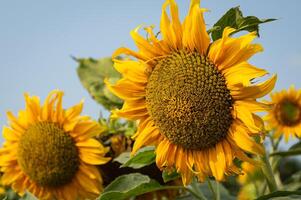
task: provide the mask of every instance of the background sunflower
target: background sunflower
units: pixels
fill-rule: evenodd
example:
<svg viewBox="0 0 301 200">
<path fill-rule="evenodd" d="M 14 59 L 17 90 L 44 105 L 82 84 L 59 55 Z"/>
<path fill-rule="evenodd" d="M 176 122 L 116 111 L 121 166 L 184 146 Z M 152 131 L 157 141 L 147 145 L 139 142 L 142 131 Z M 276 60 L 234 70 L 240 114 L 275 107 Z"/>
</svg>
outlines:
<svg viewBox="0 0 301 200">
<path fill-rule="evenodd" d="M 279 137 L 283 134 L 285 138 L 286 142 L 287 142 L 290 136 L 297 137 L 301 138 L 301 90 L 297 90 L 292 86 L 287 90 L 283 90 L 279 92 L 275 92 L 270 95 L 271 99 L 268 103 L 272 104 L 272 110 L 268 112 L 268 113 L 265 117 L 267 124 L 268 129 L 272 129 L 276 132 L 274 133 L 275 137 Z"/>
<path fill-rule="evenodd" d="M 102 146 L 99 142 L 91 137 L 101 133 L 102 129 L 99 124 L 91 120 L 86 116 L 80 116 L 84 102 L 82 102 L 66 110 L 62 109 L 62 102 L 63 92 L 54 89 L 47 97 L 44 104 L 40 105 L 39 97 L 25 94 L 26 108 L 20 111 L 17 117 L 10 112 L 7 113 L 9 121 L 9 126 L 3 128 L 3 135 L 6 141 L 0 151 L 0 162 L 1 172 L 3 172 L 2 183 L 11 187 L 22 196 L 27 191 L 31 192 L 40 199 L 57 199 L 68 200 L 94 198 L 102 191 L 102 179 L 95 165 L 99 165 L 107 162 L 111 159 L 103 156 L 108 150 Z"/>
</svg>

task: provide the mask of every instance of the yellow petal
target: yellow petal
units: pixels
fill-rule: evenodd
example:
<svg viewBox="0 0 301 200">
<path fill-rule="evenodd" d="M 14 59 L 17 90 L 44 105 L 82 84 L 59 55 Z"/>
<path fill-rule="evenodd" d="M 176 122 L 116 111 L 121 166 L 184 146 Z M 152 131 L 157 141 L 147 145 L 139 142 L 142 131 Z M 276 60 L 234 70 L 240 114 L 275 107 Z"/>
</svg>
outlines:
<svg viewBox="0 0 301 200">
<path fill-rule="evenodd" d="M 255 120 L 252 113 L 248 108 L 249 107 L 239 105 L 238 103 L 237 105 L 235 101 L 234 108 L 234 117 L 239 119 L 251 130 L 249 131 L 257 133 L 261 131 L 262 131 L 262 126 L 260 124 L 256 124 Z"/>
<path fill-rule="evenodd" d="M 130 81 L 127 79 L 122 79 L 118 81 L 115 85 L 111 85 L 105 78 L 105 81 L 104 81 L 110 91 L 112 92 L 117 96 L 123 99 L 128 100 L 136 100 L 141 99 L 145 97 L 145 89 L 143 85 L 135 84 L 135 83 Z"/>
<path fill-rule="evenodd" d="M 245 86 L 246 86 L 250 85 L 250 81 L 253 79 L 264 76 L 265 75 L 268 73 L 266 70 L 260 69 L 254 66 L 253 66 L 246 62 L 243 62 L 236 65 L 223 70 L 223 73 L 226 78 L 227 85 L 232 85 L 241 84 Z"/>
<path fill-rule="evenodd" d="M 247 130 L 244 126 L 238 123 L 235 123 L 231 128 L 229 138 L 234 141 L 236 145 L 245 151 L 254 154 L 263 154 L 264 152 L 263 146 L 257 143 L 248 135 Z"/>
<path fill-rule="evenodd" d="M 227 28 L 224 29 L 223 37 L 220 39 L 214 42 L 211 46 L 209 54 L 209 58 L 215 63 L 220 70 L 223 70 L 230 67 L 246 61 L 252 56 L 256 53 L 257 53 L 263 50 L 260 44 L 250 44 L 255 37 L 256 39 L 256 33 L 254 32 L 245 35 L 237 38 L 230 38 L 229 35 L 235 31 L 235 29 Z"/>
<path fill-rule="evenodd" d="M 224 176 L 224 170 L 221 168 L 219 167 L 225 167 L 225 160 L 224 155 L 222 156 L 221 152 L 217 152 L 217 148 L 216 150 L 213 146 L 213 148 L 208 149 L 209 153 L 209 165 L 211 169 L 212 175 L 218 180 L 222 180 Z M 222 162 L 219 162 L 218 159 L 218 155 L 219 153 L 219 158 L 223 157 L 223 158 Z"/>
<path fill-rule="evenodd" d="M 253 99 L 262 97 L 269 93 L 274 87 L 278 76 L 274 75 L 271 78 L 259 84 L 245 87 L 241 85 L 239 87 L 238 85 L 230 88 L 230 92 L 232 97 L 236 100 L 246 99 L 250 98 L 254 98 Z"/>
<path fill-rule="evenodd" d="M 136 52 L 130 49 L 124 47 L 120 47 L 122 48 L 119 48 L 113 53 L 112 58 L 114 59 L 118 56 L 122 55 L 123 54 L 127 55 L 132 56 L 143 61 L 147 61 L 148 60 L 148 56 L 147 58 L 146 56 Z"/>
<path fill-rule="evenodd" d="M 198 50 L 199 53 L 203 55 L 206 54 L 208 46 L 209 46 L 210 40 L 209 36 L 207 32 L 206 27 L 203 16 L 204 9 L 200 9 L 200 1 L 198 0 L 193 0 L 195 1 L 191 1 L 189 12 L 187 16 L 184 21 L 183 28 L 183 46 L 191 50 Z"/>
<path fill-rule="evenodd" d="M 138 34 L 138 32 L 141 26 L 138 26 L 138 27 L 130 32 L 130 34 L 139 50 L 140 50 L 139 53 L 143 55 L 149 59 L 151 59 L 158 56 L 162 55 L 161 53 L 161 49 L 156 46 L 151 44 L 148 40 L 144 39 L 143 37 Z"/>
<path fill-rule="evenodd" d="M 132 81 L 140 83 L 147 83 L 147 77 L 145 73 L 146 68 L 145 64 L 141 63 L 137 61 L 131 61 L 127 60 L 127 61 L 118 60 L 114 60 L 114 65 L 115 69 L 123 75 L 123 76 Z"/>
</svg>

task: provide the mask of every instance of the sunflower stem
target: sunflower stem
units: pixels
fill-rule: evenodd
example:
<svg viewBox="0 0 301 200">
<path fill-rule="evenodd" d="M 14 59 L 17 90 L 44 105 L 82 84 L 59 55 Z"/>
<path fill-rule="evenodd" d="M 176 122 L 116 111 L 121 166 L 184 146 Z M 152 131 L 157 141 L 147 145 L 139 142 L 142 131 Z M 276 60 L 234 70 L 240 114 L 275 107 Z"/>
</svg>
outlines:
<svg viewBox="0 0 301 200">
<path fill-rule="evenodd" d="M 267 181 L 270 192 L 273 192 L 278 190 L 274 175 L 272 170 L 271 165 L 268 158 L 267 152 L 265 151 L 264 155 L 261 157 L 263 162 L 261 167 L 263 174 L 264 174 Z"/>
</svg>

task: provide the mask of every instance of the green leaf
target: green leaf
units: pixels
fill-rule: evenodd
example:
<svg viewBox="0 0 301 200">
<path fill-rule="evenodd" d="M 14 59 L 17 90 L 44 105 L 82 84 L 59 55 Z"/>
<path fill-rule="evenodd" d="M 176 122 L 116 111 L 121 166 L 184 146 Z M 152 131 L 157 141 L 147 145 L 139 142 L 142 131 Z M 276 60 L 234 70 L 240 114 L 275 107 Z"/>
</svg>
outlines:
<svg viewBox="0 0 301 200">
<path fill-rule="evenodd" d="M 136 196 L 145 193 L 157 190 L 163 188 L 159 183 L 154 180 L 150 179 L 148 176 L 137 173 L 133 173 L 133 174 L 124 175 L 117 178 L 105 188 L 102 194 L 98 199 L 101 200 L 121 200 Z"/>
<path fill-rule="evenodd" d="M 105 58 L 102 58 L 98 60 L 91 58 L 85 58 L 81 59 L 75 58 L 79 65 L 77 69 L 78 76 L 82 84 L 87 90 L 94 100 L 102 105 L 107 109 L 110 110 L 114 108 L 121 108 L 123 101 L 110 92 L 107 88 L 104 83 L 104 79 L 107 78 L 109 82 L 113 82 L 117 80 L 121 77 L 119 73 L 114 69 L 112 60 L 109 56 Z"/>
<path fill-rule="evenodd" d="M 279 152 L 275 152 L 269 155 L 272 156 L 280 156 L 285 157 L 290 156 L 301 155 L 301 147 L 300 149 L 296 149 L 285 151 Z"/>
<path fill-rule="evenodd" d="M 179 174 L 175 171 L 171 172 L 167 172 L 165 169 L 162 174 L 163 181 L 165 182 L 165 183 L 173 180 L 178 179 L 181 177 L 180 174 Z"/>
<path fill-rule="evenodd" d="M 130 154 L 132 153 L 129 152 L 124 152 L 119 155 L 119 156 L 114 159 L 114 161 L 119 162 L 119 163 L 124 164 L 130 160 L 131 156 Z"/>
<path fill-rule="evenodd" d="M 301 196 L 301 190 L 296 190 L 298 191 L 278 191 L 265 195 L 262 196 L 256 199 L 257 200 L 266 200 L 276 197 L 286 197 L 294 195 L 300 195 L 299 199 Z"/>
<path fill-rule="evenodd" d="M 28 192 L 24 193 L 26 194 L 20 199 L 23 200 L 38 200 L 38 198 L 37 198 L 32 194 Z"/>
<path fill-rule="evenodd" d="M 235 7 L 230 9 L 219 19 L 217 23 L 215 23 L 212 29 L 208 30 L 209 33 L 211 33 L 212 40 L 214 41 L 222 37 L 223 31 L 226 27 L 231 27 L 237 29 L 236 33 L 243 30 L 251 32 L 256 31 L 258 36 L 259 36 L 259 24 L 270 22 L 275 20 L 277 19 L 259 19 L 255 16 L 251 16 L 243 17 L 243 15 L 239 7 Z"/>
<path fill-rule="evenodd" d="M 215 199 L 214 194 L 213 196 L 211 189 L 210 191 L 209 186 L 207 182 L 201 183 L 198 182 L 196 188 L 191 188 L 195 191 L 195 193 L 197 189 L 198 190 L 202 192 L 202 193 L 208 200 Z M 220 199 L 223 200 L 234 200 L 237 199 L 228 192 L 228 191 L 222 184 L 218 183 L 219 185 L 220 195 Z M 196 198 L 191 194 L 181 196 L 176 199 L 177 200 L 196 200 Z M 217 184 L 213 181 L 210 182 L 213 184 L 213 187 L 217 186 L 215 185 Z"/>
<path fill-rule="evenodd" d="M 155 162 L 155 158 L 156 156 L 154 152 L 154 147 L 152 146 L 146 146 L 148 147 L 141 148 L 134 156 L 130 157 L 130 154 L 126 152 L 124 153 L 123 153 L 115 159 L 113 160 L 117 161 L 123 165 L 120 167 L 130 167 L 136 169 L 138 169 L 149 165 Z"/>
<path fill-rule="evenodd" d="M 293 145 L 288 149 L 290 150 L 301 149 L 301 141 Z"/>
</svg>

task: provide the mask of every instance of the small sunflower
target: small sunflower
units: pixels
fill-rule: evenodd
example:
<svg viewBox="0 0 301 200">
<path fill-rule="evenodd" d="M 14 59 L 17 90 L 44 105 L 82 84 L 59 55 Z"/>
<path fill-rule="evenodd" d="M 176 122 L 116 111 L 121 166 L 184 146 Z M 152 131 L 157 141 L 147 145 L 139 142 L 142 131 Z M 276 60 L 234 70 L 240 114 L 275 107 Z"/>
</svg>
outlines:
<svg viewBox="0 0 301 200">
<path fill-rule="evenodd" d="M 256 85 L 250 81 L 256 78 L 266 75 L 267 71 L 254 67 L 246 61 L 256 53 L 262 51 L 262 47 L 258 44 L 250 44 L 256 36 L 255 31 L 235 39 L 229 35 L 237 30 L 230 28 L 225 28 L 222 38 L 211 43 L 203 17 L 204 9 L 200 8 L 200 0 L 191 0 L 189 12 L 183 23 L 179 19 L 178 7 L 174 0 L 168 0 L 163 4 L 160 28 L 161 38 L 156 37 L 151 26 L 145 28 L 148 36 L 146 39 L 138 33 L 139 27 L 130 33 L 138 48 L 137 52 L 124 47 L 120 48 L 113 54 L 113 58 L 121 54 L 130 56 L 136 59 L 115 60 L 115 67 L 124 77 L 112 86 L 107 80 L 106 82 L 110 90 L 125 102 L 121 110 L 113 110 L 113 116 L 126 118 L 132 120 L 139 120 L 138 132 L 134 135 L 135 142 L 133 152 L 146 145 L 156 145 L 156 164 L 161 169 L 171 170 L 175 168 L 181 174 L 183 183 L 187 184 L 191 181 L 193 174 L 197 175 L 200 181 L 204 181 L 206 176 L 213 176 L 218 180 L 223 180 L 225 174 L 240 173 L 238 169 L 233 162 L 234 158 L 252 162 L 245 152 L 252 154 L 259 154 L 263 152 L 263 147 L 255 142 L 252 137 L 260 133 L 263 125 L 262 120 L 253 112 L 268 110 L 268 105 L 256 101 L 256 99 L 264 96 L 272 90 L 276 80 L 276 75 Z M 170 18 L 167 13 L 168 6 L 170 10 Z"/>
<path fill-rule="evenodd" d="M 82 102 L 66 110 L 62 109 L 62 102 L 63 92 L 55 90 L 50 93 L 45 101 L 44 105 L 40 105 L 39 97 L 25 94 L 26 108 L 20 111 L 17 117 L 10 112 L 7 113 L 9 121 L 9 127 L 3 127 L 3 135 L 6 140 L 0 152 L 0 168 L 3 173 L 2 180 L 3 184 L 9 185 L 22 196 L 26 190 L 32 193 L 40 199 L 53 199 L 68 200 L 92 198 L 96 197 L 102 189 L 102 179 L 95 165 L 105 164 L 110 159 L 103 156 L 108 150 L 92 137 L 102 131 L 101 127 L 97 122 L 93 121 L 87 116 L 80 116 L 83 106 Z"/>
<path fill-rule="evenodd" d="M 283 90 L 279 92 L 272 93 L 270 96 L 271 100 L 269 103 L 273 104 L 273 109 L 269 111 L 267 115 L 264 118 L 267 123 L 268 129 L 275 129 L 275 137 L 278 137 L 284 134 L 285 139 L 287 142 L 291 134 L 293 136 L 301 137 L 301 90 L 297 90 L 292 86 L 287 90 Z"/>
</svg>

